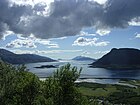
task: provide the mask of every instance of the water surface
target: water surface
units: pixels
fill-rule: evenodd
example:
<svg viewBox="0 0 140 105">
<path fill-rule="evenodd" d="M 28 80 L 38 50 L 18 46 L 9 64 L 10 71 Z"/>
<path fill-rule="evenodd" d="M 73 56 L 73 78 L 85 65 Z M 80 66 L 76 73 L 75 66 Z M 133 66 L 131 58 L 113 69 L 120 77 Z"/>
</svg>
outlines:
<svg viewBox="0 0 140 105">
<path fill-rule="evenodd" d="M 26 65 L 29 70 L 29 71 L 34 73 L 41 78 L 44 78 L 50 76 L 54 73 L 55 70 L 56 72 L 56 68 L 35 68 L 33 67 L 38 67 L 42 65 L 53 65 L 59 67 L 60 67 L 68 63 L 69 63 L 73 66 L 79 67 L 78 68 L 78 69 L 83 68 L 81 73 L 80 78 L 85 79 L 85 80 L 89 79 L 89 81 L 90 81 L 100 82 L 101 81 L 105 83 L 116 83 L 120 78 L 123 79 L 121 78 L 128 79 L 136 79 L 140 80 L 140 70 L 110 70 L 102 68 L 89 68 L 89 65 L 87 65 L 92 63 L 92 61 L 75 61 L 69 60 L 67 61 L 52 62 L 34 63 L 26 64 Z"/>
</svg>

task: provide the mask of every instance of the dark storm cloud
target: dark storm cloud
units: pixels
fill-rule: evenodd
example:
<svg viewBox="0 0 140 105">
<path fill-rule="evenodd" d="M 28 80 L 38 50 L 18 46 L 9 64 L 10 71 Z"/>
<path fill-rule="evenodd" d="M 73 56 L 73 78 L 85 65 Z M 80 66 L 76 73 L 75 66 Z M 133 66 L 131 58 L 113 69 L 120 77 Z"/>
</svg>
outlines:
<svg viewBox="0 0 140 105">
<path fill-rule="evenodd" d="M 6 7 L 8 6 L 7 1 L 5 1 L 1 0 L 0 3 L 0 38 L 2 38 L 2 36 L 3 32 L 7 29 L 7 25 L 4 21 L 5 19 L 3 18 L 7 18 L 3 15 L 7 14 L 5 12 L 7 8 Z"/>
<path fill-rule="evenodd" d="M 140 0 L 109 0 L 103 5 L 98 4 L 97 2 L 85 0 L 54 0 L 50 7 L 50 12 L 47 16 L 43 14 L 47 5 L 42 4 L 36 4 L 33 8 L 29 5 L 23 6 L 25 5 L 14 5 L 10 7 L 9 5 L 9 1 L 7 0 L 0 0 L 0 37 L 2 37 L 4 31 L 6 30 L 10 30 L 17 34 L 23 34 L 24 36 L 28 36 L 29 34 L 33 34 L 37 37 L 42 38 L 53 38 L 67 36 L 75 35 L 80 32 L 82 28 L 87 27 L 93 27 L 97 29 L 101 29 L 122 28 L 127 27 L 129 21 L 130 23 L 131 19 L 136 18 L 140 16 Z"/>
<path fill-rule="evenodd" d="M 109 0 L 106 5 L 105 10 L 104 8 L 105 13 L 104 11 L 104 16 L 102 18 L 103 25 L 108 26 L 112 28 L 117 27 L 123 28 L 128 26 L 128 22 L 132 20 L 131 19 L 140 17 L 140 0 Z"/>
<path fill-rule="evenodd" d="M 95 21 L 101 16 L 98 14 L 102 14 L 102 6 L 94 2 L 93 3 L 83 0 L 59 0 L 52 2 L 50 9 L 50 15 L 46 17 L 34 14 L 33 18 L 31 18 L 31 20 L 26 27 L 24 27 L 26 34 L 30 34 L 30 32 L 34 34 L 36 37 L 45 38 L 51 38 L 67 36 L 75 35 L 80 32 L 83 27 L 89 27 L 95 24 Z M 23 26 L 22 27 L 23 29 Z M 26 30 L 27 29 L 29 30 Z"/>
<path fill-rule="evenodd" d="M 18 26 L 20 19 L 20 17 L 24 15 L 24 16 L 29 15 L 31 15 L 32 12 L 30 11 L 32 11 L 31 6 L 20 6 L 12 4 L 14 5 L 12 6 L 11 7 L 8 0 L 0 0 L 0 37 L 2 37 L 3 33 L 8 30 L 10 30 L 16 33 L 20 33 L 22 32 L 22 28 L 21 30 Z"/>
</svg>

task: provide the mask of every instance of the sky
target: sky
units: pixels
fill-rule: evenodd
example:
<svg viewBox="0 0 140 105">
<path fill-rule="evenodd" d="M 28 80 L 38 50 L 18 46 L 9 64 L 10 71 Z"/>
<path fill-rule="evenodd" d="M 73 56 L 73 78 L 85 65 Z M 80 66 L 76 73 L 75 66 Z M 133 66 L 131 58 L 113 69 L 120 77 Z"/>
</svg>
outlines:
<svg viewBox="0 0 140 105">
<path fill-rule="evenodd" d="M 79 0 L 0 0 L 0 48 L 6 49 L 15 53 L 20 54 L 26 53 L 35 54 L 46 56 L 55 59 L 70 59 L 76 56 L 86 56 L 98 59 L 107 53 L 113 48 L 133 48 L 140 49 L 140 4 L 140 0 Z"/>
</svg>

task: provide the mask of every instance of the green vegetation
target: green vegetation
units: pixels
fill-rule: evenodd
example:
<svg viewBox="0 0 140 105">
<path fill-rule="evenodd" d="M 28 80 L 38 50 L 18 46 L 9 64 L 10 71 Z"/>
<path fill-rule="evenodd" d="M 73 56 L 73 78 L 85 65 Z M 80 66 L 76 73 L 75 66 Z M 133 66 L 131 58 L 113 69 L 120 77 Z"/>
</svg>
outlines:
<svg viewBox="0 0 140 105">
<path fill-rule="evenodd" d="M 111 104 L 112 105 L 116 104 L 119 105 L 121 104 L 126 105 L 139 105 L 140 101 L 139 98 L 140 100 L 140 86 L 138 85 L 137 86 L 137 88 L 127 86 L 117 85 L 105 84 L 89 83 L 81 83 L 77 84 L 77 86 L 82 94 L 87 97 L 88 97 L 88 100 L 91 100 L 91 103 L 94 103 L 95 101 L 96 100 L 98 104 L 96 105 L 100 105 L 100 104 L 99 103 L 103 101 L 103 103 L 101 105 L 104 104 L 107 105 Z M 137 83 L 135 79 L 136 84 L 137 84 L 140 82 L 140 81 L 137 81 Z M 130 80 L 129 80 L 129 81 L 133 82 Z M 127 80 L 126 83 L 128 83 Z"/>
<path fill-rule="evenodd" d="M 79 92 L 78 88 L 76 88 L 74 83 L 77 78 L 79 77 L 80 73 L 81 72 L 77 72 L 77 68 L 75 67 L 71 68 L 69 63 L 65 66 L 64 66 L 57 70 L 58 71 L 54 73 L 54 76 L 50 77 L 44 81 L 40 81 L 38 77 L 32 73 L 28 72 L 25 66 L 14 67 L 14 66 L 0 62 L 0 104 L 3 105 L 87 105 L 87 101 L 85 97 Z"/>
<path fill-rule="evenodd" d="M 139 105 L 140 101 L 140 84 L 139 86 L 140 81 L 121 81 L 121 83 L 126 83 L 137 86 L 137 88 L 125 86 L 117 85 L 102 84 L 92 83 L 75 83 L 76 79 L 78 79 L 81 71 L 80 69 L 78 73 L 78 71 L 76 67 L 72 67 L 68 64 L 59 68 L 54 74 L 52 77 L 50 77 L 44 81 L 42 81 L 34 74 L 28 71 L 25 66 L 20 66 L 16 67 L 6 63 L 0 62 L 0 105 L 112 105 L 116 104 L 121 105 L 119 104 L 130 105 Z"/>
<path fill-rule="evenodd" d="M 121 80 L 120 83 L 123 83 L 132 85 L 140 87 L 140 81 L 136 80 Z"/>
</svg>

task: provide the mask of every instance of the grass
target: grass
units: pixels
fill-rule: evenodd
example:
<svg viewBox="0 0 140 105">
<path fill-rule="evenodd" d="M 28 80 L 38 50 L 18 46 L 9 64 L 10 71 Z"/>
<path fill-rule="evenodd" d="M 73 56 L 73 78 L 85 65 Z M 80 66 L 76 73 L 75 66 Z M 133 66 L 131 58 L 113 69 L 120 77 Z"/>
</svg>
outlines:
<svg viewBox="0 0 140 105">
<path fill-rule="evenodd" d="M 120 103 L 128 105 L 128 104 L 133 105 L 139 105 L 140 101 L 140 87 L 139 85 L 140 81 L 138 80 L 123 80 L 122 82 L 122 80 L 119 82 L 124 83 L 125 83 L 137 86 L 137 88 L 126 86 L 120 85 L 106 84 L 90 83 L 78 83 L 76 84 L 78 88 L 82 94 L 82 95 L 86 96 L 91 100 L 96 101 L 93 99 L 95 99 L 99 100 L 98 99 L 102 100 L 102 99 L 106 101 L 111 103 L 112 104 L 120 104 Z"/>
<path fill-rule="evenodd" d="M 107 97 L 110 93 L 115 92 L 117 91 L 115 87 L 109 88 L 98 88 L 94 89 L 85 87 L 79 87 L 79 89 L 82 94 L 86 96 L 90 96 L 99 97 L 100 96 Z"/>
<path fill-rule="evenodd" d="M 136 86 L 140 87 L 140 81 L 138 80 L 120 80 L 120 83 L 124 83 Z"/>
</svg>

